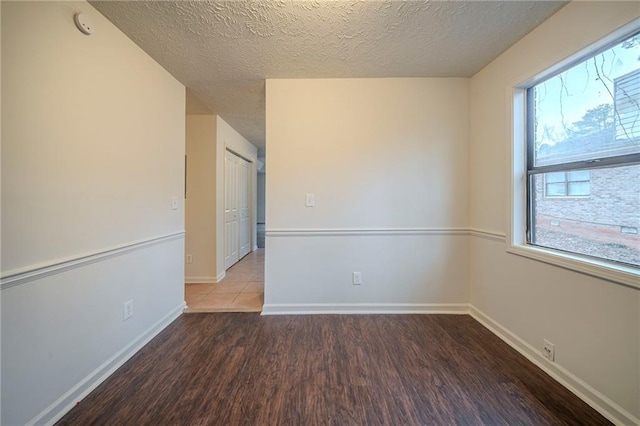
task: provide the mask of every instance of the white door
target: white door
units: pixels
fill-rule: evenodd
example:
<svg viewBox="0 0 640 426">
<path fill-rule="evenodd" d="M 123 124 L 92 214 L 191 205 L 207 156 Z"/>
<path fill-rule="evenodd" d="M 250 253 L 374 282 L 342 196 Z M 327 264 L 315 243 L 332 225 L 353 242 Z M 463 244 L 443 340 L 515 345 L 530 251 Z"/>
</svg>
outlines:
<svg viewBox="0 0 640 426">
<path fill-rule="evenodd" d="M 240 218 L 239 229 L 240 229 L 239 256 L 241 258 L 248 254 L 251 250 L 251 222 L 250 211 L 251 177 L 251 168 L 250 163 L 243 159 L 240 159 L 238 173 L 239 171 L 239 185 L 238 189 L 239 199 L 238 207 L 239 207 Z"/>
<path fill-rule="evenodd" d="M 250 212 L 251 198 L 251 163 L 227 150 L 225 157 L 225 267 L 226 270 L 251 251 L 251 229 L 252 225 Z"/>
<path fill-rule="evenodd" d="M 225 227 L 224 231 L 225 247 L 225 269 L 227 269 L 239 260 L 238 249 L 238 243 L 239 239 L 238 230 L 238 185 L 237 181 L 239 157 L 227 151 L 225 158 Z"/>
</svg>

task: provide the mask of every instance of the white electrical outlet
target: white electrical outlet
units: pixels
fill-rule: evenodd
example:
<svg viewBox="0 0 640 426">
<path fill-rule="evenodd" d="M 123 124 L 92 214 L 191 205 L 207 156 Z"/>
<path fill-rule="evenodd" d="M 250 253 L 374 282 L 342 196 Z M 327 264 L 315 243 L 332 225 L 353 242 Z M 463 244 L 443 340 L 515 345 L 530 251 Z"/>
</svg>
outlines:
<svg viewBox="0 0 640 426">
<path fill-rule="evenodd" d="M 123 320 L 126 320 L 133 316 L 134 311 L 133 310 L 133 300 L 129 300 L 124 303 L 123 308 Z"/>
<path fill-rule="evenodd" d="M 314 207 L 315 205 L 315 195 L 313 194 L 306 194 L 305 197 L 305 206 L 308 207 Z"/>
<path fill-rule="evenodd" d="M 352 279 L 352 284 L 355 285 L 361 285 L 362 283 L 362 276 L 361 272 L 353 272 Z"/>
<path fill-rule="evenodd" d="M 186 263 L 191 264 L 193 260 L 192 254 L 186 254 Z"/>
<path fill-rule="evenodd" d="M 555 357 L 555 355 L 554 344 L 545 339 L 543 339 L 543 349 L 542 353 L 544 357 L 550 361 L 554 361 Z"/>
</svg>

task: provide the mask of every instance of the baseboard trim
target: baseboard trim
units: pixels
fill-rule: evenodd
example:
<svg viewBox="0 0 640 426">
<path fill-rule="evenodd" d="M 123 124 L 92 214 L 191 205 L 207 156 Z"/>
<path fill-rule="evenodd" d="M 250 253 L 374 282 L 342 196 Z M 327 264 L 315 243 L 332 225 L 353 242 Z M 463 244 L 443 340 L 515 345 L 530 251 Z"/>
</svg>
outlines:
<svg viewBox="0 0 640 426">
<path fill-rule="evenodd" d="M 264 232 L 267 237 L 311 237 L 318 236 L 322 237 L 331 236 L 400 236 L 407 235 L 411 236 L 416 235 L 444 235 L 451 236 L 468 235 L 468 229 L 464 228 L 361 228 L 338 228 L 334 229 L 269 229 Z"/>
<path fill-rule="evenodd" d="M 344 304 L 336 303 L 338 304 L 267 304 L 263 305 L 262 315 L 301 315 L 324 314 L 469 314 L 468 304 L 464 303 L 438 304 L 421 304 L 399 303 L 390 304 L 380 303 L 366 303 Z"/>
<path fill-rule="evenodd" d="M 198 276 L 192 277 L 185 277 L 185 284 L 199 284 L 216 283 L 220 283 L 226 276 L 226 272 L 222 272 L 216 277 L 209 276 L 199 277 Z"/>
<path fill-rule="evenodd" d="M 12 287 L 46 277 L 64 272 L 108 259 L 117 256 L 154 245 L 178 239 L 184 238 L 185 232 L 183 231 L 173 233 L 128 243 L 102 250 L 88 253 L 68 258 L 30 266 L 25 268 L 4 272 L 0 280 L 0 289 Z"/>
<path fill-rule="evenodd" d="M 185 283 L 188 284 L 197 284 L 214 283 L 218 282 L 217 278 L 215 277 L 185 277 Z"/>
<path fill-rule="evenodd" d="M 476 320 L 514 349 L 524 356 L 530 361 L 609 420 L 615 424 L 640 424 L 640 420 L 598 391 L 558 364 L 548 361 L 538 350 L 505 327 L 474 306 L 469 304 L 469 314 Z"/>
<path fill-rule="evenodd" d="M 186 305 L 183 301 L 180 305 L 172 310 L 129 344 L 106 361 L 40 413 L 26 424 L 29 426 L 45 424 L 46 425 L 53 425 L 77 404 L 76 403 L 84 398 L 111 375 L 128 360 L 172 322 L 181 315 Z"/>
</svg>

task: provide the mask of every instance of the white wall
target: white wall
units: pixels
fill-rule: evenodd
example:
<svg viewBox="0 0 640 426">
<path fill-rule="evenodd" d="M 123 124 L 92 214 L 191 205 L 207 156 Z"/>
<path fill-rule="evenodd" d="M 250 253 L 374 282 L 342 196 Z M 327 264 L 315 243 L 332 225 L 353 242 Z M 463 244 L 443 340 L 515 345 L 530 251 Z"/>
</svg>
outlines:
<svg viewBox="0 0 640 426">
<path fill-rule="evenodd" d="M 251 188 L 252 193 L 251 208 L 251 216 L 250 221 L 252 225 L 251 242 L 252 251 L 256 246 L 256 232 L 257 198 L 256 194 L 257 180 L 257 171 L 256 167 L 257 155 L 257 148 L 230 126 L 219 116 L 217 116 L 217 139 L 216 143 L 217 147 L 216 202 L 217 209 L 216 222 L 217 235 L 219 236 L 216 240 L 216 269 L 218 278 L 224 277 L 225 270 L 224 253 L 224 167 L 225 151 L 229 150 L 237 154 L 251 162 L 252 171 Z"/>
<path fill-rule="evenodd" d="M 185 251 L 192 255 L 192 263 L 185 265 L 186 282 L 216 282 L 216 157 L 217 119 L 215 115 L 186 115 L 186 148 L 188 161 L 187 172 L 187 194 L 185 204 L 185 227 L 186 231 L 185 246 Z"/>
<path fill-rule="evenodd" d="M 1 369 L 2 361 L 2 337 L 2 293 L 0 290 L 0 423 L 2 418 L 2 385 L 1 387 L 2 379 L 2 367 Z M 1 160 L 2 156 L 2 139 L 0 136 L 0 188 L 1 184 L 2 168 L 1 166 L 2 162 Z M 1 30 L 2 26 L 1 24 L 2 20 L 2 4 L 0 1 L 0 47 L 2 44 Z M 0 225 L 0 265 L 1 265 L 2 253 L 2 228 Z M 1 53 L 0 56 L 0 88 L 2 83 L 2 68 Z M 0 130 L 2 127 L 2 110 L 1 106 L 2 102 L 0 100 Z M 1 196 L 0 199 L 0 222 L 1 224 L 2 213 L 1 215 L 2 210 L 1 205 L 2 205 Z"/>
<path fill-rule="evenodd" d="M 266 173 L 258 173 L 257 176 L 257 223 L 265 223 L 265 191 L 266 177 Z"/>
<path fill-rule="evenodd" d="M 637 422 L 640 415 L 640 291 L 506 253 L 504 243 L 474 237 L 470 247 L 470 302 L 479 315 L 518 346 L 592 402 L 609 412 L 621 423 Z M 510 165 L 511 122 L 510 118 L 511 90 L 514 86 L 571 55 L 638 16 L 640 7 L 637 2 L 575 2 L 569 4 L 472 78 L 470 89 L 470 219 L 472 228 L 486 230 L 505 235 L 508 228 Z M 556 363 L 552 364 L 539 360 L 543 337 L 555 343 Z"/>
<path fill-rule="evenodd" d="M 458 231 L 467 228 L 467 199 L 468 79 L 335 79 L 331 80 L 267 80 L 266 137 L 269 156 L 269 178 L 267 182 L 267 232 L 265 312 L 302 311 L 403 311 L 456 310 L 468 301 L 467 256 L 467 237 Z M 353 286 L 350 279 L 353 271 L 363 272 L 363 286 Z M 306 193 L 315 193 L 315 208 L 305 207 Z"/>
<path fill-rule="evenodd" d="M 88 392 L 90 388 L 181 312 L 184 301 L 182 282 L 184 274 L 183 207 L 185 88 L 85 2 L 3 2 L 2 7 L 2 360 L 2 424 L 46 423 L 55 419 Z M 94 21 L 95 33 L 89 37 L 78 32 L 73 21 L 74 12 L 86 12 Z M 123 322 L 123 302 L 134 299 L 134 316 Z M 171 210 L 172 196 L 177 198 L 179 208 Z"/>
</svg>

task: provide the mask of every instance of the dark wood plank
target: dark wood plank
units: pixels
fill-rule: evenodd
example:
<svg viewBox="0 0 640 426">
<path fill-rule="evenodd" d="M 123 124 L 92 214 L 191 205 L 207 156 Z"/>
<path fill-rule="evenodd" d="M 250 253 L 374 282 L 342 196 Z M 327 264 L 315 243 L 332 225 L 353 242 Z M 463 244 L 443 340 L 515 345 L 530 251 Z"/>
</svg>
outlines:
<svg viewBox="0 0 640 426">
<path fill-rule="evenodd" d="M 606 425 L 608 421 L 469 316 L 445 315 L 401 315 L 261 316 L 257 314 L 192 314 L 180 317 L 60 420 L 59 425 L 135 424 L 140 425 L 396 425 L 452 424 L 469 425 Z"/>
</svg>

